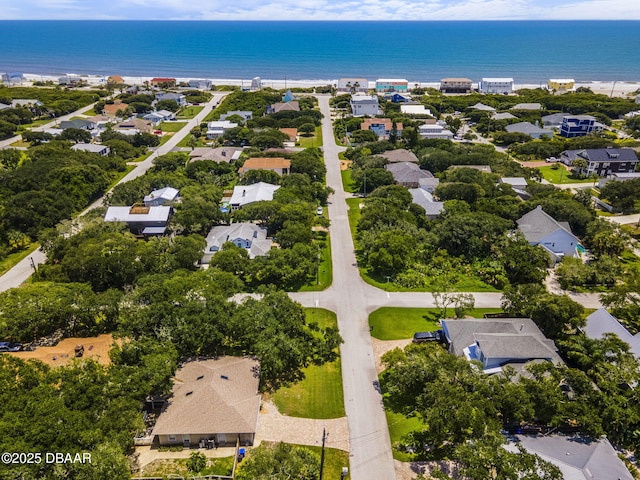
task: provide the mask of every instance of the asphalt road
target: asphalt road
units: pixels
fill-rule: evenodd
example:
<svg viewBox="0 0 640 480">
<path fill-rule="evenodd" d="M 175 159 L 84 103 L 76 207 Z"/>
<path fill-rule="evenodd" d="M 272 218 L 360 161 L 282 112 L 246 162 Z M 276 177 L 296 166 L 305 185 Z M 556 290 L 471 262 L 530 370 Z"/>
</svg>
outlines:
<svg viewBox="0 0 640 480">
<path fill-rule="evenodd" d="M 152 165 L 154 159 L 171 151 L 190 131 L 195 126 L 200 124 L 213 108 L 215 108 L 227 92 L 215 93 L 213 98 L 207 103 L 202 111 L 195 117 L 189 121 L 187 126 L 174 134 L 166 143 L 156 148 L 154 153 L 143 161 L 137 164 L 135 169 L 121 179 L 118 183 L 126 182 L 144 174 Z M 0 291 L 4 291 L 10 288 L 17 287 L 29 278 L 37 266 L 46 261 L 46 256 L 42 250 L 38 249 L 29 256 L 25 258 L 10 270 L 0 277 Z M 83 215 L 90 210 L 103 205 L 103 198 L 102 196 L 80 214 Z M 66 116 L 55 120 L 60 121 L 75 116 L 93 107 L 89 106 Z M 10 141 L 15 141 L 15 138 Z"/>
</svg>

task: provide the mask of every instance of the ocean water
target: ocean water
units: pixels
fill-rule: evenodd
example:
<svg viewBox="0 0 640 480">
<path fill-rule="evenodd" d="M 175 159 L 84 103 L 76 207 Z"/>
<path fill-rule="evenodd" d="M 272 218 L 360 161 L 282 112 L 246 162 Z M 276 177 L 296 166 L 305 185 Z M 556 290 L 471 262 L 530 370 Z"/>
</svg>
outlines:
<svg viewBox="0 0 640 480">
<path fill-rule="evenodd" d="M 335 22 L 71 21 L 0 21 L 0 72 L 9 71 L 47 75 L 69 73 L 105 75 L 248 79 L 256 76 L 271 79 L 313 80 L 357 76 L 374 80 L 381 77 L 406 78 L 412 82 L 435 82 L 444 77 L 467 77 L 477 81 L 484 77 L 513 77 L 516 83 L 543 83 L 549 78 L 574 78 L 578 81 L 640 81 L 640 21 L 585 21 Z"/>
</svg>

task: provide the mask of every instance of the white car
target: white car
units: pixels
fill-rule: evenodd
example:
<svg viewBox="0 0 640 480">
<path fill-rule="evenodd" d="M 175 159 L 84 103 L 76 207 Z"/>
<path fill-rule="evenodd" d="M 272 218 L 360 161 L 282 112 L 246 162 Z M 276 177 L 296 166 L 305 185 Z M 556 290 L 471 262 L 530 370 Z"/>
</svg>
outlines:
<svg viewBox="0 0 640 480">
<path fill-rule="evenodd" d="M 317 206 L 316 214 L 318 215 L 322 215 L 323 213 L 323 207 L 319 206 L 318 208 Z"/>
</svg>

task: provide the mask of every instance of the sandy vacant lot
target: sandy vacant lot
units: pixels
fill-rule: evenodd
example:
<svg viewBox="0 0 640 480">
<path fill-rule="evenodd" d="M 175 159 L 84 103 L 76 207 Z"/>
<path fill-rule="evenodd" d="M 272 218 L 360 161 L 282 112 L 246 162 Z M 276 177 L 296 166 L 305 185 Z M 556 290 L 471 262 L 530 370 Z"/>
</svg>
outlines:
<svg viewBox="0 0 640 480">
<path fill-rule="evenodd" d="M 113 338 L 111 334 L 104 334 L 97 337 L 87 337 L 83 338 L 77 337 L 66 338 L 61 341 L 54 347 L 40 347 L 33 351 L 27 351 L 8 353 L 19 358 L 26 359 L 34 358 L 53 366 L 61 365 L 65 365 L 75 358 L 75 347 L 78 345 L 84 345 L 84 353 L 82 358 L 90 358 L 104 364 L 111 363 L 108 354 L 114 342 Z"/>
</svg>

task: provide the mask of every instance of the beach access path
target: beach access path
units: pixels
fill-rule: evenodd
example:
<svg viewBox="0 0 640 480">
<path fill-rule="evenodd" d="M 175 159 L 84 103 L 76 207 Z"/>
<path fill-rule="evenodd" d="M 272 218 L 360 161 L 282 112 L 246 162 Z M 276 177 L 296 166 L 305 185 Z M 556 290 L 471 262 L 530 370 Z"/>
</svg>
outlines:
<svg viewBox="0 0 640 480">
<path fill-rule="evenodd" d="M 126 182 L 144 174 L 153 165 L 153 160 L 159 156 L 164 155 L 172 151 L 183 138 L 188 135 L 191 129 L 200 124 L 209 113 L 210 113 L 229 92 L 216 92 L 213 97 L 196 116 L 187 123 L 187 125 L 177 132 L 164 144 L 156 148 L 154 152 L 148 158 L 141 162 L 137 163 L 135 168 L 119 181 L 118 184 Z M 4 291 L 18 286 L 28 279 L 37 267 L 46 261 L 46 256 L 41 249 L 37 249 L 30 255 L 26 257 L 0 277 L 0 291 Z M 104 196 L 94 202 L 79 215 L 85 215 L 89 210 L 103 205 Z M 94 107 L 91 105 L 66 116 L 58 118 L 57 121 L 61 121 L 66 117 L 70 118 Z"/>
</svg>

